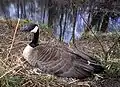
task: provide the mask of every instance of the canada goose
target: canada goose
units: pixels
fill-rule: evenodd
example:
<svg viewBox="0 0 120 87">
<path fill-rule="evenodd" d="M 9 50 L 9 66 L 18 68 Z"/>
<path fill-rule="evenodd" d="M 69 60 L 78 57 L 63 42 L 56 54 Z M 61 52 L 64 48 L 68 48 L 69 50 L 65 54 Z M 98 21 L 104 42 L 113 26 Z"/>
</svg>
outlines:
<svg viewBox="0 0 120 87">
<path fill-rule="evenodd" d="M 31 24 L 29 25 L 22 30 L 34 33 L 33 39 L 32 40 L 25 48 L 23 52 L 23 57 L 33 66 L 38 68 L 44 72 L 47 73 L 61 77 L 65 77 L 76 78 L 82 79 L 90 76 L 94 73 L 99 73 L 103 71 L 105 69 L 99 64 L 97 64 L 97 61 L 89 56 L 82 53 L 78 53 L 80 54 L 74 52 L 67 46 L 55 44 L 54 45 L 49 43 L 43 44 L 39 44 L 38 46 L 39 32 L 39 28 L 37 24 Z"/>
</svg>

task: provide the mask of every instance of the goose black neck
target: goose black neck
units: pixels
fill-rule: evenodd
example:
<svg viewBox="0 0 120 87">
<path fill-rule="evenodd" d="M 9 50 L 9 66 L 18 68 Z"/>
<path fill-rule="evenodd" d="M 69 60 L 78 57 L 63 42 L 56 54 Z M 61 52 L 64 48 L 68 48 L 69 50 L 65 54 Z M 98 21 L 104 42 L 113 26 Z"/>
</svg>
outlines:
<svg viewBox="0 0 120 87">
<path fill-rule="evenodd" d="M 32 41 L 29 45 L 32 47 L 36 47 L 38 45 L 39 33 L 39 28 L 36 33 L 35 32 L 32 40 Z"/>
</svg>

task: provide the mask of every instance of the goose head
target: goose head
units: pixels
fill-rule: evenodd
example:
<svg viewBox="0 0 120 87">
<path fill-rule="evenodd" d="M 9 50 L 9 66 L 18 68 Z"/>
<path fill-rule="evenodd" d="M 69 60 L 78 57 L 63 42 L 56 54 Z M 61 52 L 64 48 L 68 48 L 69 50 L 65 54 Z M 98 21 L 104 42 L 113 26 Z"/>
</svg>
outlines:
<svg viewBox="0 0 120 87">
<path fill-rule="evenodd" d="M 21 31 L 23 32 L 27 32 L 38 33 L 36 32 L 40 29 L 39 28 L 37 24 L 27 24 L 29 25 L 25 25 L 22 29 Z"/>
<path fill-rule="evenodd" d="M 29 44 L 30 46 L 34 48 L 34 47 L 38 46 L 39 34 L 39 26 L 36 24 L 27 24 L 29 25 L 25 25 L 22 30 L 24 32 L 30 32 L 34 33 L 33 39 L 32 40 Z"/>
</svg>

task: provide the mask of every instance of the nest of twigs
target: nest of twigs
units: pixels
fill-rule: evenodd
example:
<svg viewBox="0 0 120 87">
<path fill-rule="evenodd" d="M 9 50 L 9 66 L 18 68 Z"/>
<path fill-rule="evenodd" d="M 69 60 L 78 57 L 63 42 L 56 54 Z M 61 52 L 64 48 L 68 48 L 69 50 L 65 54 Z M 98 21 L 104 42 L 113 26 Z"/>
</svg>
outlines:
<svg viewBox="0 0 120 87">
<path fill-rule="evenodd" d="M 79 79 L 65 78 L 55 77 L 55 76 L 43 73 L 37 72 L 37 69 L 36 69 L 32 67 L 24 60 L 22 56 L 22 52 L 27 43 L 31 40 L 31 35 L 26 33 L 20 32 L 19 29 L 19 21 L 17 22 L 14 28 L 10 29 L 8 24 L 2 23 L 0 23 L 0 87 L 92 87 L 111 87 L 105 85 L 108 79 L 100 78 L 101 79 L 97 78 L 91 79 L 89 78 L 84 81 L 78 80 Z M 99 58 L 103 63 L 104 59 L 104 55 L 102 50 L 99 44 L 96 40 L 88 38 L 89 39 L 82 39 L 76 42 L 78 46 L 79 49 L 91 54 L 92 56 L 99 57 Z M 50 40 L 50 42 L 52 38 L 52 40 L 55 39 L 50 37 L 52 36 L 46 36 L 49 34 L 43 31 L 40 33 L 43 35 L 39 38 L 44 42 Z M 107 46 L 109 48 L 114 44 L 111 38 L 109 41 L 100 41 L 104 44 L 108 44 L 103 46 L 106 48 L 107 50 Z M 110 55 L 116 54 L 119 50 L 120 51 L 119 49 L 115 49 L 117 50 Z M 112 63 L 108 64 L 109 68 L 109 70 L 111 69 L 112 65 L 109 65 Z M 114 71 L 110 71 L 112 72 L 108 74 L 110 75 Z M 110 56 L 111 58 L 116 57 L 114 56 Z M 119 84 L 120 80 L 117 81 Z M 113 87 L 118 87 L 116 86 L 110 86 Z M 120 58 L 116 58 L 116 59 L 120 59 Z M 113 80 L 112 78 L 112 82 L 114 82 Z M 109 61 L 111 59 L 110 57 Z M 86 50 L 83 49 L 88 49 Z M 100 82 L 103 81 L 102 83 Z M 112 44 L 111 43 L 112 41 Z M 116 79 L 115 80 L 116 82 Z"/>
</svg>

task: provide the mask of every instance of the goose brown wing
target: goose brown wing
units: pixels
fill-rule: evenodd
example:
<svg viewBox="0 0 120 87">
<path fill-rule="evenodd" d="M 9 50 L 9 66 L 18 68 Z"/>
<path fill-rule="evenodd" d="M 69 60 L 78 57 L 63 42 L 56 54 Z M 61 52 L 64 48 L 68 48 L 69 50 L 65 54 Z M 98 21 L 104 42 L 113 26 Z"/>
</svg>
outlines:
<svg viewBox="0 0 120 87">
<path fill-rule="evenodd" d="M 42 70 L 43 72 L 47 73 L 52 74 L 63 77 L 67 77 L 80 78 L 84 78 L 90 75 L 91 75 L 92 71 L 93 73 L 94 68 L 95 67 L 93 67 L 88 64 L 88 60 L 87 59 L 82 57 L 83 56 L 79 56 L 79 55 L 74 53 L 70 50 L 69 49 L 69 48 L 62 46 L 52 45 L 54 46 L 48 45 L 40 45 L 38 48 L 39 50 L 37 54 L 38 54 L 37 62 L 36 66 Z"/>
<path fill-rule="evenodd" d="M 62 72 L 61 73 L 68 70 L 70 65 L 71 65 L 70 62 L 70 60 L 69 55 L 66 55 L 66 57 L 67 58 L 63 58 L 65 55 L 66 54 L 68 54 L 68 53 L 64 51 L 64 53 L 62 52 L 61 48 L 58 48 L 60 47 L 56 45 L 52 46 L 46 45 L 47 46 L 43 45 L 42 45 L 38 48 L 41 49 L 39 48 L 44 48 L 44 49 L 38 52 L 39 58 L 37 62 L 38 67 L 43 70 L 43 71 L 48 73 L 55 74 L 56 73 L 57 75 L 58 72 Z M 61 69 L 64 68 L 64 71 L 58 70 Z M 43 52 L 44 50 L 44 54 Z"/>
</svg>

